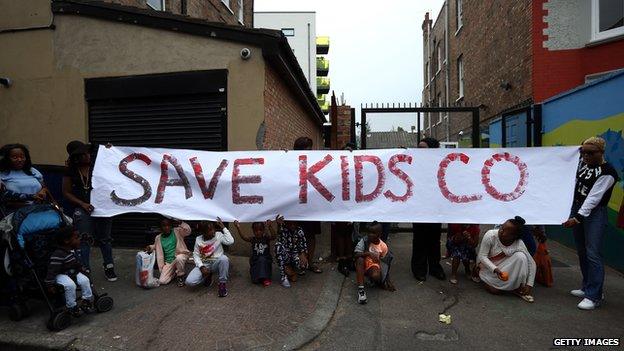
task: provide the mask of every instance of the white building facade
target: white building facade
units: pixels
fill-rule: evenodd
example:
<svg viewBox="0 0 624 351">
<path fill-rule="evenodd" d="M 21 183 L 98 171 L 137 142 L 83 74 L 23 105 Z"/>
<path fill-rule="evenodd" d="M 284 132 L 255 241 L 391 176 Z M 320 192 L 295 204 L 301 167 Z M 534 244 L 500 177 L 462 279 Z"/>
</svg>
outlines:
<svg viewBox="0 0 624 351">
<path fill-rule="evenodd" d="M 311 87 L 312 91 L 317 92 L 316 49 L 316 12 L 254 12 L 254 28 L 264 28 L 277 30 L 281 30 L 287 38 L 290 45 L 299 63 L 301 68 Z"/>
</svg>

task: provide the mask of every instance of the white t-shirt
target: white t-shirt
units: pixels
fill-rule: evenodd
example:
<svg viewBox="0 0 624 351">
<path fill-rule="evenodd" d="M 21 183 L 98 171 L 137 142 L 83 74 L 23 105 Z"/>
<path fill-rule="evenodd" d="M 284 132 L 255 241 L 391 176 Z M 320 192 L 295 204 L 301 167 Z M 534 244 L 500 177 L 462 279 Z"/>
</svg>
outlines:
<svg viewBox="0 0 624 351">
<path fill-rule="evenodd" d="M 197 236 L 195 243 L 193 255 L 194 262 L 197 267 L 201 267 L 205 263 L 214 261 L 224 254 L 223 245 L 230 245 L 234 243 L 234 239 L 228 229 L 224 227 L 223 232 L 216 232 L 214 238 L 205 241 L 203 235 Z"/>
</svg>

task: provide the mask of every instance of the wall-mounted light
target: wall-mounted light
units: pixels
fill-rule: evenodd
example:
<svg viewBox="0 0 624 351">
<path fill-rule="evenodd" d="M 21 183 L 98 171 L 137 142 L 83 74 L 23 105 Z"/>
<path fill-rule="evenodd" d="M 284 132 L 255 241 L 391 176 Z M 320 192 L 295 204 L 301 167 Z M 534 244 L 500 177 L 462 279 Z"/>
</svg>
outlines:
<svg viewBox="0 0 624 351">
<path fill-rule="evenodd" d="M 0 84 L 7 88 L 11 86 L 12 84 L 12 82 L 10 78 L 6 77 L 0 77 Z"/>
</svg>

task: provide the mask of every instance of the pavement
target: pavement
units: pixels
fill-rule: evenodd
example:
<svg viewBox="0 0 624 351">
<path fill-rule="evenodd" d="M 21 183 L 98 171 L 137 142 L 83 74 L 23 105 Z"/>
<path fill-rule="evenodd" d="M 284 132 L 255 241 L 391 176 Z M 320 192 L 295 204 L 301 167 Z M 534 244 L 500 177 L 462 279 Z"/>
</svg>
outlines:
<svg viewBox="0 0 624 351">
<path fill-rule="evenodd" d="M 575 306 L 581 300 L 570 295 L 569 291 L 580 287 L 581 276 L 575 251 L 549 240 L 548 244 L 553 263 L 554 287 L 537 286 L 534 291 L 535 302 L 530 304 L 513 295 L 494 296 L 486 292 L 481 286 L 466 279 L 461 266 L 458 275 L 459 285 L 453 286 L 447 281 L 439 281 L 432 277 L 421 283 L 414 279 L 410 270 L 411 244 L 411 234 L 393 233 L 388 244 L 395 254 L 396 260 L 392 268 L 392 279 L 397 288 L 397 292 L 389 292 L 376 289 L 367 289 L 368 305 L 358 305 L 356 301 L 356 287 L 354 274 L 344 281 L 338 307 L 330 323 L 318 337 L 306 346 L 304 350 L 522 350 L 591 350 L 585 347 L 553 347 L 553 338 L 580 338 L 589 337 L 620 338 L 620 343 L 624 342 L 624 280 L 622 274 L 608 267 L 606 274 L 606 303 L 595 311 L 581 311 Z M 451 325 L 439 323 L 439 313 L 451 314 Z M 442 264 L 448 276 L 450 269 L 450 260 L 443 260 Z M 595 349 L 610 350 L 609 346 Z"/>
<path fill-rule="evenodd" d="M 216 287 L 191 289 L 170 285 L 146 291 L 134 285 L 134 250 L 114 250 L 120 280 L 113 283 L 103 281 L 101 272 L 94 272 L 93 277 L 98 289 L 108 292 L 115 300 L 115 308 L 107 313 L 87 316 L 75 321 L 68 329 L 55 333 L 45 330 L 47 312 L 43 304 L 31 304 L 35 311 L 32 316 L 18 323 L 0 317 L 0 350 L 230 350 L 460 350 L 553 350 L 587 350 L 591 348 L 553 347 L 553 338 L 590 337 L 622 338 L 624 333 L 624 281 L 622 273 L 607 268 L 605 305 L 594 311 L 582 311 L 575 308 L 579 300 L 567 292 L 580 284 L 580 273 L 575 252 L 554 242 L 549 242 L 555 283 L 553 288 L 537 287 L 534 291 L 535 303 L 530 304 L 512 295 L 492 296 L 460 274 L 457 286 L 430 277 L 425 283 L 418 283 L 410 273 L 411 234 L 393 233 L 388 242 L 396 257 L 392 272 L 397 292 L 368 289 L 368 305 L 357 305 L 355 274 L 346 279 L 330 263 L 322 262 L 323 274 L 308 273 L 290 289 L 284 289 L 276 283 L 267 289 L 249 283 L 247 257 L 230 256 L 232 264 L 228 298 L 217 298 Z M 318 240 L 323 258 L 329 253 L 329 235 L 321 235 Z M 442 324 L 437 320 L 440 313 L 451 314 L 452 324 Z M 97 267 L 99 252 L 94 249 L 93 266 Z M 447 259 L 442 262 L 447 274 L 451 268 Z"/>
<path fill-rule="evenodd" d="M 0 350 L 196 350 L 286 350 L 295 349 L 307 343 L 321 332 L 330 320 L 336 307 L 344 276 L 331 271 L 334 267 L 326 262 L 320 265 L 326 272 L 319 274 L 309 272 L 287 290 L 277 283 L 279 275 L 274 263 L 274 284 L 266 289 L 249 281 L 249 266 L 247 257 L 231 256 L 229 295 L 224 298 L 217 297 L 216 282 L 212 287 L 180 288 L 173 284 L 149 290 L 137 287 L 134 283 L 134 266 L 136 250 L 114 249 L 114 255 L 119 280 L 115 282 L 105 282 L 102 271 L 94 270 L 92 275 L 96 288 L 113 296 L 115 303 L 113 310 L 106 313 L 89 315 L 73 320 L 71 327 L 56 333 L 47 331 L 45 324 L 49 315 L 44 304 L 38 301 L 31 300 L 28 305 L 34 310 L 31 316 L 19 322 L 9 321 L 7 309 L 0 309 Z M 329 254 L 329 237 L 320 236 L 318 241 L 326 243 L 317 250 L 324 256 Z M 92 251 L 92 267 L 101 267 L 101 256 L 98 249 Z"/>
</svg>

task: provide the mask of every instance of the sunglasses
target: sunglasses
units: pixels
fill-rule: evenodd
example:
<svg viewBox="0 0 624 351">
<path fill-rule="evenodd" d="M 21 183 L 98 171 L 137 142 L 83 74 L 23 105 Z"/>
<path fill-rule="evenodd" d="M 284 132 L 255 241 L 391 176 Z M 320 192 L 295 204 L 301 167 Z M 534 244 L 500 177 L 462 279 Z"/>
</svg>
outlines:
<svg viewBox="0 0 624 351">
<path fill-rule="evenodd" d="M 581 155 L 586 156 L 592 156 L 597 153 L 600 153 L 600 151 L 596 150 L 590 150 L 592 151 L 586 150 L 582 150 L 581 148 L 580 153 Z"/>
</svg>

